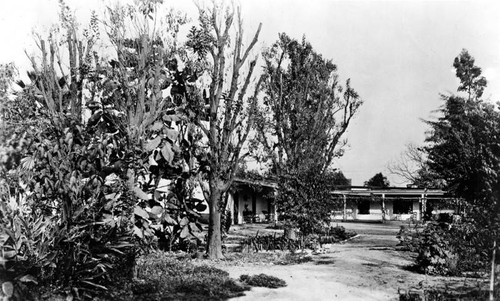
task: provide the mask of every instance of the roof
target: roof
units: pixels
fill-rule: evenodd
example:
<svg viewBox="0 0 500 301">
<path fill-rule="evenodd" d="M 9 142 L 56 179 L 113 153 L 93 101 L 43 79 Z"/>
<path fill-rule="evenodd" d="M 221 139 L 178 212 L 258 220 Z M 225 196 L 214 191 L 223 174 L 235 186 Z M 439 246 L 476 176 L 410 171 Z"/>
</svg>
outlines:
<svg viewBox="0 0 500 301">
<path fill-rule="evenodd" d="M 369 196 L 400 197 L 410 197 L 412 196 L 419 197 L 423 196 L 428 197 L 446 197 L 447 193 L 441 189 L 414 188 L 400 187 L 379 188 L 367 187 L 351 186 L 349 187 L 342 187 L 342 189 L 336 189 L 331 193 L 340 195 L 361 196 Z"/>
<path fill-rule="evenodd" d="M 235 178 L 234 181 L 235 184 L 243 184 L 259 186 L 270 188 L 274 188 L 274 189 L 278 188 L 278 184 L 274 181 L 268 179 L 256 180 L 251 179 Z"/>
</svg>

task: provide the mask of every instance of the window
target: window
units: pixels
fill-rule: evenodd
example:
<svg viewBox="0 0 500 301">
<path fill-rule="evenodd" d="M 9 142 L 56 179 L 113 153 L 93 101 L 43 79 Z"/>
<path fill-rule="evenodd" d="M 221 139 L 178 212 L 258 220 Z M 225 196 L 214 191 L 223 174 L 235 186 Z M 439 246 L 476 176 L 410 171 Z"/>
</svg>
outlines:
<svg viewBox="0 0 500 301">
<path fill-rule="evenodd" d="M 361 200 L 358 200 L 358 214 L 370 214 L 370 200 L 363 199 L 359 199 Z"/>
<path fill-rule="evenodd" d="M 412 209 L 412 200 L 396 199 L 393 204 L 393 213 L 396 214 L 411 214 L 413 210 Z"/>
</svg>

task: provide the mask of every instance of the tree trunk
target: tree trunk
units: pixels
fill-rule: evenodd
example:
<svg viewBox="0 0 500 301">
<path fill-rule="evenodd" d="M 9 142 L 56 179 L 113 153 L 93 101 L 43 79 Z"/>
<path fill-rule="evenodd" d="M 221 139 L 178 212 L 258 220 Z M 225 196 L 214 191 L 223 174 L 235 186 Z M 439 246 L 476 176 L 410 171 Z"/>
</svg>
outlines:
<svg viewBox="0 0 500 301">
<path fill-rule="evenodd" d="M 496 238 L 494 241 L 492 254 L 491 263 L 491 277 L 490 281 L 489 298 L 490 301 L 494 301 L 495 300 L 494 296 L 495 278 L 495 262 L 497 243 Z"/>
<path fill-rule="evenodd" d="M 210 189 L 209 208 L 209 227 L 208 238 L 207 253 L 209 259 L 218 259 L 223 258 L 222 251 L 221 223 L 221 213 L 219 209 L 219 204 L 221 200 L 222 192 L 214 185 L 210 185 Z"/>
</svg>

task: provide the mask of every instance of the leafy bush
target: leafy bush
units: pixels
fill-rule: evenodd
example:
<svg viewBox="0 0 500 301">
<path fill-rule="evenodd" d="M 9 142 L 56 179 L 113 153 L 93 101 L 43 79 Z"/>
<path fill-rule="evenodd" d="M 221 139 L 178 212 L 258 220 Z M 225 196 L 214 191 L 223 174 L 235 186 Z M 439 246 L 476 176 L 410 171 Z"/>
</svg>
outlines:
<svg viewBox="0 0 500 301">
<path fill-rule="evenodd" d="M 55 116 L 47 121 L 38 120 L 37 125 L 28 125 L 21 137 L 14 133 L 2 146 L 10 151 L 10 158 L 19 158 L 8 163 L 2 161 L 1 172 L 10 176 L 3 184 L 0 206 L 0 245 L 7 275 L 12 279 L 30 279 L 34 282 L 54 285 L 61 288 L 73 286 L 78 295 L 84 296 L 93 290 L 106 290 L 102 284 L 111 282 L 113 270 L 131 266 L 129 259 L 134 257 L 134 239 L 130 230 L 132 221 L 130 209 L 134 201 L 127 187 L 125 175 L 119 173 L 112 181 L 106 179 L 106 167 L 100 162 L 114 162 L 110 146 L 115 150 L 127 152 L 127 147 L 105 133 L 91 136 L 77 121 L 65 116 Z"/>
<path fill-rule="evenodd" d="M 488 253 L 483 251 L 488 242 L 487 232 L 483 231 L 479 231 L 470 223 L 465 222 L 445 223 L 432 222 L 427 224 L 421 231 L 416 228 L 401 227 L 398 237 L 400 241 L 400 245 L 406 248 L 410 251 L 418 253 L 416 260 L 416 267 L 420 272 L 439 275 L 456 275 L 463 272 L 478 271 L 486 267 L 488 260 Z"/>
<path fill-rule="evenodd" d="M 457 270 L 458 257 L 455 249 L 453 245 L 450 241 L 449 232 L 449 228 L 447 224 L 429 224 L 420 235 L 419 240 L 419 248 L 418 246 L 419 253 L 416 260 L 419 267 L 423 268 L 424 273 L 435 274 L 443 275 L 456 274 Z"/>
<path fill-rule="evenodd" d="M 279 278 L 261 273 L 261 274 L 256 275 L 252 276 L 246 275 L 241 275 L 239 279 L 242 283 L 245 283 L 251 286 L 261 287 L 274 288 L 284 287 L 287 286 L 286 282 L 283 280 Z"/>
<path fill-rule="evenodd" d="M 308 235 L 313 233 L 317 233 L 327 224 L 331 221 L 331 211 L 337 208 L 341 201 L 330 193 L 333 188 L 333 184 L 337 177 L 335 173 L 320 173 L 314 170 L 308 170 L 298 174 L 285 176 L 280 177 L 277 196 L 276 203 L 280 211 L 279 219 L 282 220 L 287 227 L 298 228 L 303 235 Z"/>
</svg>

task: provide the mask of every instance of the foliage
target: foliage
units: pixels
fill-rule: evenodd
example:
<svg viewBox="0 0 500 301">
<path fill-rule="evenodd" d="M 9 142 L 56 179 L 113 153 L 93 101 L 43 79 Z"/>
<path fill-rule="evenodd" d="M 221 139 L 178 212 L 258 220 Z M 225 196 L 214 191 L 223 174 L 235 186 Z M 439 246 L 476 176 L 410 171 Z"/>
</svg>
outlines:
<svg viewBox="0 0 500 301">
<path fill-rule="evenodd" d="M 206 210 L 202 199 L 196 197 L 195 192 L 200 186 L 199 182 L 204 181 L 203 173 L 207 173 L 207 153 L 202 147 L 202 134 L 192 123 L 192 105 L 188 96 L 195 91 L 194 83 L 197 78 L 198 67 L 188 61 L 182 70 L 178 56 L 186 57 L 185 49 L 177 46 L 176 38 L 181 27 L 187 20 L 180 15 L 172 12 L 167 13 L 167 30 L 164 37 L 150 28 L 154 22 L 150 20 L 158 9 L 157 4 L 148 2 L 138 7 L 126 9 L 118 8 L 109 11 L 110 19 L 107 25 L 108 34 L 117 52 L 117 59 L 109 61 L 110 67 L 100 66 L 107 79 L 104 84 L 107 97 L 104 102 L 96 100 L 96 107 L 90 120 L 102 120 L 101 112 L 107 105 L 124 113 L 122 126 L 131 140 L 140 143 L 142 152 L 133 173 L 140 185 L 135 185 L 133 189 L 140 200 L 134 210 L 136 221 L 134 233 L 146 241 L 158 239 L 159 248 L 167 250 L 175 250 L 179 249 L 196 251 L 203 238 L 198 212 Z M 132 34 L 124 22 L 129 17 L 141 24 Z"/>
<path fill-rule="evenodd" d="M 12 278 L 31 277 L 37 282 L 50 283 L 62 287 L 71 285 L 78 289 L 78 294 L 87 295 L 89 291 L 106 289 L 100 283 L 110 282 L 113 269 L 122 268 L 116 264 L 134 254 L 134 240 L 130 231 L 132 222 L 131 209 L 133 203 L 131 195 L 127 188 L 125 175 L 117 176 L 114 181 L 106 181 L 104 167 L 101 162 L 109 162 L 112 155 L 108 147 L 114 144 L 117 150 L 125 150 L 128 145 L 117 145 L 112 136 L 105 133 L 96 136 L 88 134 L 78 122 L 65 116 L 54 116 L 50 121 L 38 120 L 36 126 L 27 123 L 20 130 L 25 132 L 21 137 L 14 135 L 3 145 L 13 152 L 12 157 L 23 158 L 7 167 L 3 165 L 3 172 L 11 176 L 11 182 L 4 182 L 6 194 L 2 194 L 1 212 L 2 224 L 1 228 L 3 259 L 7 261 L 5 268 Z"/>
<path fill-rule="evenodd" d="M 261 273 L 261 274 L 250 276 L 245 274 L 240 276 L 239 280 L 243 283 L 247 284 L 251 286 L 261 287 L 274 288 L 284 287 L 287 286 L 286 282 L 283 280 L 279 278 Z"/>
<path fill-rule="evenodd" d="M 319 237 L 319 241 L 321 244 L 325 243 L 329 243 L 341 241 L 348 239 L 358 234 L 353 231 L 347 230 L 342 226 L 338 226 L 332 227 L 334 226 L 330 227 L 326 227 L 321 229 L 318 233 Z M 327 240 L 332 240 L 330 241 Z"/>
<path fill-rule="evenodd" d="M 193 199 L 192 193 L 197 181 L 197 169 L 203 167 L 194 159 L 207 156 L 196 147 L 200 136 L 187 124 L 186 103 L 174 104 L 171 97 L 163 97 L 160 87 L 166 88 L 172 83 L 174 93 L 185 93 L 179 87 L 185 82 L 172 80 L 180 72 L 175 68 L 163 70 L 165 52 L 158 40 L 141 35 L 140 39 L 112 39 L 118 49 L 117 60 L 107 65 L 92 48 L 98 36 L 97 20 L 93 14 L 89 31 L 84 31 L 83 38 L 78 33 L 75 21 L 67 7 L 61 2 L 61 22 L 66 32 L 62 38 L 53 30 L 47 41 L 39 38 L 42 61 L 32 58 L 33 71 L 28 73 L 32 83 L 18 83 L 23 89 L 15 101 L 5 101 L 3 107 L 2 140 L 0 230 L 3 269 L 9 280 L 15 280 L 16 284 L 28 281 L 54 285 L 59 289 L 72 288 L 77 297 L 88 297 L 95 291 L 105 292 L 116 275 L 132 277 L 132 267 L 136 252 L 149 250 L 156 246 L 155 230 L 161 238 L 169 241 L 168 248 L 172 249 L 172 243 L 181 245 L 199 238 L 198 210 L 204 210 L 201 200 Z M 55 61 L 60 45 L 68 46 L 70 74 Z M 169 189 L 165 196 L 155 192 L 161 177 L 169 179 Z M 117 10 L 115 16 L 125 11 Z M 138 17 L 130 10 L 131 17 Z"/>
<path fill-rule="evenodd" d="M 273 236 L 272 234 L 266 235 L 258 235 L 258 232 L 257 235 L 253 237 L 248 238 L 242 243 L 250 250 L 254 250 L 255 252 L 266 251 L 275 251 L 279 250 L 284 251 L 294 251 L 307 248 L 313 249 L 315 244 L 317 244 L 317 240 L 311 236 L 302 236 L 297 239 L 292 239 L 287 237 L 283 235 L 277 236 L 276 233 Z"/>
<path fill-rule="evenodd" d="M 382 173 L 378 173 L 374 175 L 374 176 L 364 183 L 364 185 L 370 187 L 387 188 L 391 185 L 390 184 L 386 176 L 385 177 Z"/>
<path fill-rule="evenodd" d="M 480 99 L 487 84 L 485 76 L 481 76 L 482 71 L 481 68 L 475 65 L 475 59 L 469 54 L 467 50 L 463 49 L 459 56 L 454 59 L 453 67 L 455 68 L 457 78 L 461 81 L 457 91 L 463 91 L 467 93 L 469 100 L 474 99 Z"/>
<path fill-rule="evenodd" d="M 421 289 L 413 291 L 407 291 L 400 292 L 399 301 L 432 301 L 455 300 L 487 300 L 488 296 L 488 292 L 480 287 L 476 287 L 454 288 L 447 288 L 449 287 L 439 288 L 433 287 L 422 291 Z"/>
<path fill-rule="evenodd" d="M 481 68 L 475 66 L 474 58 L 464 49 L 455 60 L 453 65 L 457 72 L 457 76 L 460 80 L 458 91 L 465 92 L 466 97 L 459 95 L 442 96 L 445 103 L 440 111 L 442 116 L 436 121 L 427 121 L 431 129 L 426 140 L 427 144 L 425 150 L 428 156 L 428 165 L 433 174 L 445 182 L 446 190 L 463 200 L 464 220 L 471 225 L 471 230 L 477 234 L 476 244 L 482 247 L 471 258 L 477 258 L 484 267 L 488 257 L 484 255 L 491 252 L 494 241 L 498 241 L 500 233 L 500 159 L 500 145 L 498 137 L 500 137 L 500 113 L 498 108 L 481 98 L 487 82 L 481 75 Z"/>
<path fill-rule="evenodd" d="M 6 64 L 0 64 L 0 97 L 3 97 L 2 98 L 6 96 L 7 92 L 14 80 L 14 79 L 18 72 L 16 67 L 13 63 L 10 63 Z"/>
<path fill-rule="evenodd" d="M 318 232 L 324 225 L 329 223 L 331 219 L 331 211 L 337 209 L 340 205 L 340 201 L 330 193 L 333 189 L 337 175 L 332 173 L 319 174 L 315 171 L 310 171 L 295 175 L 283 176 L 279 184 L 276 202 L 281 219 L 287 222 L 289 227 L 296 227 L 305 235 Z"/>
<path fill-rule="evenodd" d="M 212 267 L 203 265 L 199 266 L 193 265 L 186 261 L 180 261 L 171 257 L 164 253 L 158 252 L 138 259 L 137 264 L 137 277 L 146 283 L 153 283 L 157 286 L 155 291 L 150 290 L 145 292 L 136 289 L 136 294 L 135 299 L 150 300 L 162 300 L 166 297 L 178 300 L 219 300 L 243 295 L 243 292 L 249 289 L 248 286 L 239 284 L 229 277 L 228 273 L 222 270 Z"/>
<path fill-rule="evenodd" d="M 314 250 L 318 248 L 323 244 L 335 243 L 343 241 L 356 235 L 356 233 L 352 231 L 347 231 L 343 226 L 338 226 L 334 227 L 328 227 L 322 228 L 315 234 L 304 235 L 301 233 L 295 233 L 296 237 L 294 238 L 287 237 L 286 235 L 277 235 L 277 233 L 265 235 L 259 235 L 258 233 L 254 236 L 248 238 L 242 243 L 250 250 L 254 250 L 255 252 L 266 251 L 275 251 L 279 250 L 284 251 L 290 251 L 294 252 L 298 250 L 310 249 Z"/>
<path fill-rule="evenodd" d="M 302 170 L 314 170 L 318 173 L 322 173 L 329 168 L 333 158 L 341 156 L 343 152 L 341 148 L 346 143 L 341 139 L 353 117 L 362 103 L 358 95 L 350 85 L 350 80 L 346 81 L 345 88 L 338 82 L 337 67 L 329 60 L 324 59 L 321 54 L 317 53 L 305 39 L 298 41 L 281 33 L 278 40 L 267 50 L 263 54 L 265 61 L 263 88 L 265 94 L 262 110 L 258 111 L 260 121 L 256 123 L 257 137 L 265 152 L 265 159 L 272 161 L 272 170 L 279 175 L 297 173 Z"/>
<path fill-rule="evenodd" d="M 245 266 L 249 264 L 256 265 L 290 265 L 301 264 L 312 260 L 312 256 L 304 256 L 304 254 L 298 253 L 293 253 L 289 251 L 282 251 L 276 250 L 272 252 L 233 252 L 225 254 L 225 259 L 219 262 L 220 264 L 234 266 Z"/>
<path fill-rule="evenodd" d="M 337 68 L 331 61 L 323 58 L 305 39 L 298 41 L 281 33 L 278 40 L 267 50 L 263 53 L 265 64 L 263 79 L 263 90 L 265 94 L 262 109 L 258 111 L 258 120 L 255 124 L 257 135 L 253 145 L 255 149 L 260 145 L 263 149 L 262 159 L 271 163 L 271 172 L 277 179 L 279 185 L 276 203 L 280 213 L 293 227 L 297 227 L 305 234 L 312 233 L 320 227 L 323 222 L 328 222 L 331 211 L 335 204 L 329 192 L 334 184 L 328 180 L 339 180 L 338 186 L 346 183 L 342 177 L 336 178 L 329 168 L 333 159 L 342 155 L 342 147 L 346 142 L 341 140 L 350 122 L 362 103 L 358 95 L 347 80 L 344 88 L 338 81 Z"/>
<path fill-rule="evenodd" d="M 488 260 L 489 254 L 484 250 L 488 247 L 486 243 L 488 233 L 485 231 L 478 231 L 472 223 L 460 221 L 451 223 L 439 222 L 430 222 L 422 229 L 416 228 L 402 227 L 398 235 L 400 241 L 400 245 L 413 252 L 419 253 L 416 259 L 416 268 L 421 272 L 429 274 L 446 275 L 460 275 L 461 273 L 481 270 L 484 266 L 484 262 Z"/>
</svg>

